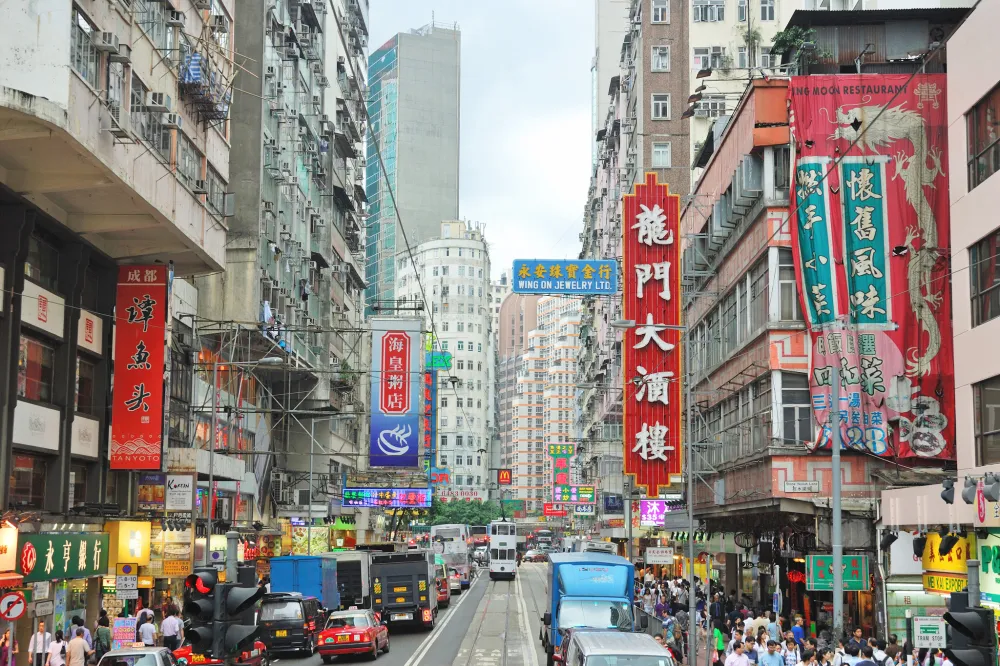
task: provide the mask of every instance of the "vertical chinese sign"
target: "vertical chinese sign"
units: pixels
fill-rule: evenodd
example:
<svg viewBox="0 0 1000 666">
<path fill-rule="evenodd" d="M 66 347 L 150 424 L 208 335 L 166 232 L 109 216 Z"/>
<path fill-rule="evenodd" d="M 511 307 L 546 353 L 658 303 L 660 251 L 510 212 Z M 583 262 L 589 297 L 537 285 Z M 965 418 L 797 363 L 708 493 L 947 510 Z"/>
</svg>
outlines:
<svg viewBox="0 0 1000 666">
<path fill-rule="evenodd" d="M 168 309 L 168 267 L 163 265 L 148 266 L 121 266 L 119 272 L 115 316 L 115 360 L 110 452 L 110 469 L 115 470 L 160 470 L 162 463 L 164 408 L 165 335 Z"/>
<path fill-rule="evenodd" d="M 679 239 L 680 197 L 669 193 L 667 184 L 659 184 L 655 173 L 647 173 L 645 183 L 636 183 L 633 193 L 624 197 L 623 311 L 625 320 L 635 320 L 635 327 L 626 331 L 624 343 L 624 453 L 625 473 L 633 478 L 635 488 L 644 488 L 647 496 L 655 497 L 682 474 L 681 317 Z"/>
<path fill-rule="evenodd" d="M 420 389 L 422 381 L 420 366 L 421 344 L 420 319 L 372 319 L 371 413 L 369 465 L 373 467 L 419 467 L 419 407 L 422 401 Z"/>
<path fill-rule="evenodd" d="M 788 92 L 793 112 L 792 130 L 795 142 L 793 247 L 801 298 L 811 337 L 810 399 L 819 425 L 829 423 L 832 382 L 839 372 L 842 446 L 886 456 L 954 459 L 954 382 L 948 251 L 950 219 L 946 164 L 947 144 L 945 75 L 831 75 L 793 78 Z M 812 446 L 829 446 L 829 427 L 822 427 Z"/>
</svg>

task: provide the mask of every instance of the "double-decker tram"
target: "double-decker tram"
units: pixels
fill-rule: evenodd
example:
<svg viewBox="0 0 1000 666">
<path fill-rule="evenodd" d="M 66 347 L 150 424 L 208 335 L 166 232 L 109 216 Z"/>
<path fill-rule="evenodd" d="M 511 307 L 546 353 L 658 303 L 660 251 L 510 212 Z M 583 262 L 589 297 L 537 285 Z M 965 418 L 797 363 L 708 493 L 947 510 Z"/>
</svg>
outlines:
<svg viewBox="0 0 1000 666">
<path fill-rule="evenodd" d="M 517 568 L 516 557 L 517 543 L 516 524 L 511 521 L 492 521 L 489 525 L 489 573 L 491 581 L 500 578 L 507 578 L 514 580 Z"/>
</svg>

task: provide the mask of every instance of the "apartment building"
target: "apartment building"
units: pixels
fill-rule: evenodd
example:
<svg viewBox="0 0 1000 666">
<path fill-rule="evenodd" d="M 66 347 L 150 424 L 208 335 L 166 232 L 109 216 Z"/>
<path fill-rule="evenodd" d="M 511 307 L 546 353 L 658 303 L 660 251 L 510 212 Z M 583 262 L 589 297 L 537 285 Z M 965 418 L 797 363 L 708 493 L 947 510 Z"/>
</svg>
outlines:
<svg viewBox="0 0 1000 666">
<path fill-rule="evenodd" d="M 541 404 L 535 404 L 533 392 L 524 393 L 532 384 L 520 383 L 519 374 L 527 353 L 528 333 L 536 328 L 538 312 L 537 307 L 540 296 L 509 293 L 500 304 L 499 327 L 496 334 L 498 342 L 498 401 L 500 414 L 498 424 L 500 440 L 501 461 L 500 466 L 514 470 L 513 482 L 510 488 L 512 498 L 535 502 L 536 492 L 542 484 L 538 475 L 532 473 L 527 463 L 527 457 L 541 452 L 541 438 L 534 438 L 534 421 L 518 421 L 519 408 L 524 407 L 525 417 L 529 409 L 533 414 L 536 407 L 541 409 Z M 516 467 L 519 461 L 523 461 L 519 471 Z"/>
<path fill-rule="evenodd" d="M 619 75 L 621 46 L 625 35 L 629 30 L 628 12 L 631 4 L 630 0 L 594 0 L 595 18 L 594 53 L 591 66 L 592 85 L 591 98 L 592 136 L 596 136 L 597 131 L 604 125 L 607 97 L 606 92 L 612 78 Z M 595 137 L 592 147 L 592 163 L 596 163 L 600 146 Z"/>
<path fill-rule="evenodd" d="M 436 349 L 451 355 L 451 373 L 439 372 L 437 427 L 438 437 L 436 467 L 448 471 L 450 482 L 435 487 L 436 497 L 487 499 L 490 480 L 495 481 L 489 458 L 495 433 L 494 411 L 496 369 L 490 306 L 491 289 L 489 252 L 482 224 L 462 221 L 439 222 L 439 236 L 414 246 L 413 253 L 401 252 L 397 255 L 395 293 L 398 312 L 413 309 L 423 313 L 427 332 L 436 335 Z"/>
<path fill-rule="evenodd" d="M 0 33 L 0 263 L 3 290 L 0 335 L 0 374 L 6 382 L 0 401 L 0 476 L 11 480 L 2 505 L 57 518 L 83 502 L 134 506 L 127 472 L 109 472 L 108 445 L 114 299 L 119 264 L 169 264 L 176 279 L 223 270 L 232 203 L 230 196 L 231 95 L 236 7 L 233 1 L 154 3 L 66 2 L 20 3 L 7 12 Z"/>
<path fill-rule="evenodd" d="M 432 22 L 424 27 L 396 35 L 372 52 L 368 60 L 370 91 L 367 102 L 373 130 L 367 139 L 366 191 L 370 203 L 367 222 L 365 272 L 367 283 L 365 301 L 370 313 L 393 303 L 396 255 L 406 249 L 400 218 L 411 247 L 437 235 L 441 221 L 458 218 L 460 108 L 460 64 L 461 34 L 457 27 Z"/>
</svg>

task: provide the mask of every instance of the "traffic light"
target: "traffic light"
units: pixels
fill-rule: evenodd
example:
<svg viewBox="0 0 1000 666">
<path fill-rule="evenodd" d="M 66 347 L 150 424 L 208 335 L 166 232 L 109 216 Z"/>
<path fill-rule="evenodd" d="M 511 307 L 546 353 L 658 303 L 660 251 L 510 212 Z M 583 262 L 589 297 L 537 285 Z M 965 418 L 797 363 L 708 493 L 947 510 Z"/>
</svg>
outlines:
<svg viewBox="0 0 1000 666">
<path fill-rule="evenodd" d="M 217 604 L 215 610 L 214 641 L 212 651 L 215 659 L 224 659 L 237 655 L 244 650 L 252 648 L 253 642 L 259 632 L 258 625 L 251 623 L 244 623 L 247 619 L 245 615 L 266 592 L 266 587 L 247 586 L 236 583 L 225 583 L 218 586 Z"/>
<path fill-rule="evenodd" d="M 969 609 L 966 595 L 952 594 L 952 610 L 944 614 L 944 619 L 951 628 L 950 646 L 942 650 L 955 666 L 994 666 L 997 662 L 997 631 L 993 610 L 979 607 Z"/>
<path fill-rule="evenodd" d="M 185 637 L 192 645 L 192 653 L 212 657 L 213 641 L 213 624 L 216 608 L 216 589 L 218 582 L 218 575 L 216 569 L 208 567 L 195 568 L 185 580 L 183 611 L 185 618 Z"/>
</svg>

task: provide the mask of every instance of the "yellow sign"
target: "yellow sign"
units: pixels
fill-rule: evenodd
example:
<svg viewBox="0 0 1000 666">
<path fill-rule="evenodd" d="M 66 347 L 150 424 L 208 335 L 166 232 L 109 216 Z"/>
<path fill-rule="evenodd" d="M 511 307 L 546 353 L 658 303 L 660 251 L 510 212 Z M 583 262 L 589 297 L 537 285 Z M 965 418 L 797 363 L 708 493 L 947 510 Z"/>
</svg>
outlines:
<svg viewBox="0 0 1000 666">
<path fill-rule="evenodd" d="M 968 574 L 967 559 L 970 553 L 975 554 L 974 536 L 971 541 L 964 536 L 960 536 L 958 541 L 946 555 L 942 556 L 939 551 L 941 542 L 941 535 L 936 532 L 929 532 L 927 536 L 922 558 L 922 566 L 925 572 L 939 572 L 963 574 Z"/>
<path fill-rule="evenodd" d="M 138 566 L 137 563 L 119 563 L 117 565 L 116 572 L 118 576 L 137 575 L 137 570 Z"/>
<path fill-rule="evenodd" d="M 154 579 L 152 576 L 142 575 L 138 577 L 137 586 L 140 589 L 152 589 L 154 586 Z"/>
<path fill-rule="evenodd" d="M 14 527 L 5 526 L 0 529 L 0 572 L 14 571 L 17 563 L 17 551 L 18 529 Z"/>
<path fill-rule="evenodd" d="M 963 575 L 954 575 L 934 573 L 925 573 L 923 576 L 923 585 L 926 592 L 945 594 L 950 594 L 956 592 L 960 592 L 966 588 L 967 584 L 967 576 Z"/>
<path fill-rule="evenodd" d="M 162 569 L 162 573 L 164 577 L 186 577 L 192 573 L 192 563 L 188 560 L 163 560 Z"/>
<path fill-rule="evenodd" d="M 105 529 L 110 533 L 109 560 L 109 566 L 117 566 L 119 562 L 136 564 L 140 566 L 148 566 L 150 561 L 151 526 L 149 522 L 131 521 L 114 521 L 106 524 Z"/>
</svg>

